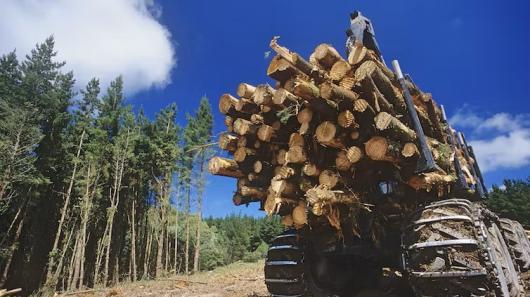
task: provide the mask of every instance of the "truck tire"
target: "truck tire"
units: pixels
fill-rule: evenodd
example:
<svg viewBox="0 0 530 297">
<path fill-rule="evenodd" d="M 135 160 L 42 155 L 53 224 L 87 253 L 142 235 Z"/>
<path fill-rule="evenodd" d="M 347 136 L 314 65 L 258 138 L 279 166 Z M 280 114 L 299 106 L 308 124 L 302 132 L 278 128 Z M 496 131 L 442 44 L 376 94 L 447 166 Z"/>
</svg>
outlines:
<svg viewBox="0 0 530 297">
<path fill-rule="evenodd" d="M 482 207 L 464 199 L 450 199 L 429 204 L 415 213 L 412 218 L 411 223 L 404 227 L 402 239 L 402 263 L 404 271 L 417 296 L 488 296 L 517 297 L 524 296 L 524 290 L 520 285 L 519 276 L 514 272 L 513 263 L 505 244 L 496 225 L 490 221 L 486 224 L 482 214 Z"/>
<path fill-rule="evenodd" d="M 527 236 L 525 230 L 519 222 L 508 219 L 500 219 L 500 226 L 502 234 L 507 245 L 518 267 L 521 272 L 526 272 L 530 270 L 530 241 Z"/>
<path fill-rule="evenodd" d="M 378 278 L 380 271 L 380 267 L 373 267 L 369 264 L 365 263 L 359 266 L 363 270 L 363 275 L 348 282 L 346 286 L 333 286 L 325 285 L 316 277 L 313 269 L 318 265 L 311 254 L 307 250 L 309 249 L 306 245 L 301 235 L 295 230 L 288 230 L 273 240 L 268 251 L 264 269 L 265 275 L 265 282 L 269 292 L 273 296 L 282 297 L 293 296 L 291 297 L 300 296 L 324 297 L 333 296 L 347 296 L 361 289 L 359 285 L 365 285 Z M 351 265 L 346 262 L 339 262 L 337 266 L 340 267 L 340 272 L 324 274 L 333 278 L 340 278 L 340 274 L 348 274 L 348 271 L 354 270 Z"/>
</svg>

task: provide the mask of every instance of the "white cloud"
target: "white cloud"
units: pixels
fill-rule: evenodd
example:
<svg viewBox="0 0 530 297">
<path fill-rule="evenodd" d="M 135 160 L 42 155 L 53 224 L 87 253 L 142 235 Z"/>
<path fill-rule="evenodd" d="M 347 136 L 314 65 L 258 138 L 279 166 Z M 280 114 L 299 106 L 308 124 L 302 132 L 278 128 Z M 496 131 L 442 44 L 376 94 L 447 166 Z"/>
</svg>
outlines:
<svg viewBox="0 0 530 297">
<path fill-rule="evenodd" d="M 160 87 L 170 82 L 170 72 L 176 62 L 170 32 L 156 20 L 161 12 L 161 8 L 152 0 L 5 0 L 1 3 L 0 16 L 0 54 L 4 54 L 16 48 L 19 57 L 28 53 L 38 43 L 42 42 L 50 35 L 54 36 L 59 59 L 67 62 L 66 69 L 73 70 L 79 87 L 83 87 L 92 77 L 99 77 L 104 87 L 118 75 L 123 75 L 126 91 L 132 93 L 155 86 Z"/>
<path fill-rule="evenodd" d="M 486 117 L 481 117 L 467 107 L 463 107 L 449 120 L 456 128 L 464 128 L 470 130 L 470 145 L 473 146 L 475 153 L 481 168 L 484 172 L 497 170 L 503 168 L 516 168 L 525 166 L 530 164 L 530 115 L 526 114 L 522 114 L 514 115 L 506 113 L 499 113 Z"/>
</svg>

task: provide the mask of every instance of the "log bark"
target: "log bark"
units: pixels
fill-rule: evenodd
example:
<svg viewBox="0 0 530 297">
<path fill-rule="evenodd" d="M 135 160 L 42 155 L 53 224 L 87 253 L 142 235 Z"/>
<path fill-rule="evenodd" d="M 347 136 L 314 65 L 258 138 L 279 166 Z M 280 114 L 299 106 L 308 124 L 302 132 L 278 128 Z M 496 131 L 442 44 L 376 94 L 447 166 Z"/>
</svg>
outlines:
<svg viewBox="0 0 530 297">
<path fill-rule="evenodd" d="M 286 81 L 295 75 L 299 72 L 291 63 L 280 56 L 275 56 L 272 60 L 267 70 L 267 75 L 277 81 L 282 82 Z"/>
<path fill-rule="evenodd" d="M 236 161 L 229 159 L 218 157 L 214 157 L 209 161 L 208 168 L 211 174 L 224 176 L 237 178 L 241 178 L 245 176 L 245 175 L 240 169 Z"/>
<path fill-rule="evenodd" d="M 294 87 L 293 93 L 307 101 L 314 111 L 316 111 L 321 114 L 329 116 L 335 114 L 338 107 L 336 103 L 330 100 L 327 100 L 320 97 L 320 91 L 318 87 L 312 83 L 302 80 L 296 80 Z"/>
<path fill-rule="evenodd" d="M 320 96 L 327 100 L 331 100 L 338 103 L 342 103 L 343 102 L 349 106 L 353 106 L 354 102 L 358 99 L 359 95 L 352 91 L 341 87 L 337 85 L 330 82 L 325 82 L 320 85 Z"/>
<path fill-rule="evenodd" d="M 383 131 L 389 131 L 390 135 L 396 136 L 403 141 L 412 142 L 416 140 L 416 134 L 413 130 L 409 128 L 399 120 L 388 113 L 384 112 L 380 112 L 374 119 L 375 125 L 378 130 Z"/>
</svg>

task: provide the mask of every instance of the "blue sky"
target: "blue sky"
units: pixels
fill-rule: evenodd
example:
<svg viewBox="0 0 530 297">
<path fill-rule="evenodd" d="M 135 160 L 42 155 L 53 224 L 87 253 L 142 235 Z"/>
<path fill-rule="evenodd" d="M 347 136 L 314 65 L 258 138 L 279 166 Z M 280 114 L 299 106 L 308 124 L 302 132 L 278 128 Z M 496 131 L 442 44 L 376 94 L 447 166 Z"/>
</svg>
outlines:
<svg viewBox="0 0 530 297">
<path fill-rule="evenodd" d="M 209 97 L 215 110 L 215 134 L 223 130 L 223 117 L 217 110 L 217 99 L 225 92 L 235 93 L 235 89 L 240 82 L 256 84 L 270 81 L 265 75 L 270 58 L 264 58 L 270 39 L 277 35 L 281 36 L 280 43 L 307 57 L 319 43 L 330 43 L 343 53 L 349 11 L 359 9 L 373 21 L 378 42 L 386 60 L 399 59 L 402 67 L 424 91 L 432 92 L 436 101 L 444 105 L 455 126 L 463 130 L 478 152 L 488 185 L 501 183 L 504 178 L 526 178 L 530 172 L 530 2 L 521 0 L 507 1 L 376 1 L 279 1 L 162 1 L 121 0 L 115 2 L 126 8 L 115 7 L 117 11 L 132 11 L 130 18 L 115 16 L 100 31 L 103 36 L 116 32 L 107 44 L 92 44 L 105 55 L 105 51 L 116 47 L 115 56 L 109 57 L 107 65 L 113 65 L 123 60 L 126 65 L 119 64 L 103 73 L 125 73 L 125 83 L 130 89 L 128 101 L 137 107 L 142 106 L 151 117 L 161 108 L 173 102 L 178 104 L 181 118 L 195 109 L 202 94 Z M 205 215 L 220 216 L 235 212 L 258 214 L 257 205 L 236 208 L 230 203 L 235 182 L 227 178 L 210 177 L 206 193 Z M 90 49 L 71 49 L 66 37 L 76 32 L 54 32 L 60 52 L 63 45 L 65 52 L 81 53 Z M 82 65 L 94 65 L 86 62 L 72 65 L 75 74 L 84 72 Z M 106 1 L 99 1 L 102 5 L 92 8 L 108 12 Z M 87 28 L 98 21 L 97 15 L 93 20 L 87 20 Z M 126 41 L 112 42 L 124 36 L 123 31 L 128 33 Z M 133 49 L 139 49 L 137 55 L 126 58 Z M 0 42 L 23 42 L 18 39 L 3 41 L 0 36 Z M 64 2 L 65 0 L 46 0 L 43 2 Z M 120 19 L 131 20 L 124 23 Z"/>
</svg>

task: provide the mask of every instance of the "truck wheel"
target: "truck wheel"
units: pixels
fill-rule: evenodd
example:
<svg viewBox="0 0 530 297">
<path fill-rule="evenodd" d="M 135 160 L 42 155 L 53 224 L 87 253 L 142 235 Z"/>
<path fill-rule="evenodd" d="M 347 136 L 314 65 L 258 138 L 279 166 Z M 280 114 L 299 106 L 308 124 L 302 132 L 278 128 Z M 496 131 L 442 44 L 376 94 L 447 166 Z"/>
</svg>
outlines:
<svg viewBox="0 0 530 297">
<path fill-rule="evenodd" d="M 500 228 L 504 239 L 513 257 L 521 272 L 526 272 L 530 270 L 530 241 L 527 236 L 525 230 L 519 222 L 508 219 L 500 219 Z"/>
<path fill-rule="evenodd" d="M 418 296 L 488 296 L 519 297 L 524 295 L 523 289 L 519 286 L 517 274 L 513 274 L 510 265 L 511 259 L 504 248 L 502 238 L 493 223 L 486 226 L 482 218 L 481 207 L 463 199 L 450 199 L 433 203 L 417 211 L 414 215 L 410 224 L 404 227 L 402 241 L 403 267 L 411 285 Z"/>
<path fill-rule="evenodd" d="M 380 273 L 380 268 L 368 265 L 358 266 L 363 269 L 363 275 L 364 279 L 357 278 L 350 273 L 354 270 L 351 264 L 347 262 L 338 260 L 340 256 L 331 261 L 314 258 L 308 251 L 308 247 L 304 243 L 303 238 L 294 230 L 289 230 L 274 239 L 268 251 L 265 266 L 265 282 L 268 289 L 272 296 L 284 297 L 291 296 L 308 296 L 317 297 L 340 296 L 350 296 L 351 292 L 359 291 L 359 285 L 365 285 L 372 280 L 377 280 Z M 330 282 L 330 278 L 334 280 L 343 278 L 341 282 Z M 328 267 L 331 265 L 337 267 L 338 271 Z"/>
</svg>

